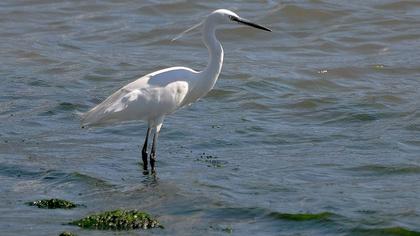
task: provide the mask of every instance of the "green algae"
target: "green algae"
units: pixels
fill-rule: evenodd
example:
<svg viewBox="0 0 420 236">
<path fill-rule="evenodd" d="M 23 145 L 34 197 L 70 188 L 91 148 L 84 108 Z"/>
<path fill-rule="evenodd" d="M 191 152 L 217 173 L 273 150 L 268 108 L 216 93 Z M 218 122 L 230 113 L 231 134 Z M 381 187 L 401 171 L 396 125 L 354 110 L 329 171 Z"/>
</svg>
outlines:
<svg viewBox="0 0 420 236">
<path fill-rule="evenodd" d="M 73 233 L 68 231 L 65 231 L 61 233 L 60 232 L 59 236 L 75 236 L 77 235 Z"/>
<path fill-rule="evenodd" d="M 372 66 L 374 69 L 383 69 L 386 67 L 382 64 L 376 64 Z"/>
<path fill-rule="evenodd" d="M 163 228 L 158 221 L 150 216 L 149 214 L 135 210 L 122 210 L 118 209 L 120 210 L 108 211 L 91 215 L 86 217 L 79 220 L 74 221 L 68 224 L 80 226 L 79 227 L 87 229 L 112 230 L 123 230 L 140 229 L 159 228 Z"/>
<path fill-rule="evenodd" d="M 361 229 L 357 229 L 353 230 L 354 235 L 358 235 L 381 236 L 420 236 L 420 232 L 416 231 L 412 231 L 404 228 L 402 227 L 391 227 L 387 228 L 381 228 Z"/>
<path fill-rule="evenodd" d="M 77 205 L 69 201 L 61 199 L 51 198 L 53 199 L 44 199 L 26 203 L 31 206 L 37 206 L 38 208 L 55 209 L 69 209 L 77 207 Z"/>
<path fill-rule="evenodd" d="M 271 215 L 269 216 L 279 219 L 293 221 L 300 221 L 319 220 L 328 220 L 333 214 L 329 212 L 323 212 L 315 214 L 307 213 L 297 213 L 299 214 L 283 213 L 274 212 L 269 214 Z"/>
<path fill-rule="evenodd" d="M 226 227 L 221 230 L 226 233 L 231 234 L 233 233 L 233 228 L 230 226 Z"/>
</svg>

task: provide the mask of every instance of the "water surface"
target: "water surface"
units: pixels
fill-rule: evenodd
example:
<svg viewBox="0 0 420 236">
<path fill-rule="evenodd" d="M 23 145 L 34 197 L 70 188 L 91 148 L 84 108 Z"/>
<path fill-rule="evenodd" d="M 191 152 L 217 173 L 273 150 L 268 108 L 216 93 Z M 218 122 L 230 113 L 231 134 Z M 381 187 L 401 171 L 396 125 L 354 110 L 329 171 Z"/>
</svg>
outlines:
<svg viewBox="0 0 420 236">
<path fill-rule="evenodd" d="M 399 227 L 413 231 L 420 231 L 420 135 L 419 91 L 420 5 L 417 1 L 256 1 L 252 2 L 196 1 L 55 1 L 50 0 L 20 1 L 9 0 L 0 2 L 0 121 L 0 235 L 57 235 L 66 229 L 82 235 L 225 235 L 230 233 L 237 235 L 402 235 L 386 228 Z M 139 146 L 147 129 L 143 122 L 89 130 L 80 130 L 77 112 L 86 111 L 123 85 L 149 72 L 171 66 L 187 66 L 200 71 L 207 63 L 207 52 L 196 33 L 174 42 L 169 41 L 178 33 L 198 22 L 207 14 L 216 8 L 227 8 L 273 29 L 272 33 L 236 26 L 218 31 L 225 50 L 225 63 L 215 90 L 192 106 L 167 117 L 161 133 L 158 149 L 158 179 L 141 174 Z M 145 210 L 158 217 L 165 229 L 119 233 L 85 230 L 63 224 L 94 212 L 117 208 L 133 208 Z M 28 201 L 50 197 L 64 198 L 86 206 L 70 210 L 44 210 L 24 205 Z M 329 212 L 327 218 L 304 221 L 285 219 L 282 214 L 317 213 Z"/>
</svg>

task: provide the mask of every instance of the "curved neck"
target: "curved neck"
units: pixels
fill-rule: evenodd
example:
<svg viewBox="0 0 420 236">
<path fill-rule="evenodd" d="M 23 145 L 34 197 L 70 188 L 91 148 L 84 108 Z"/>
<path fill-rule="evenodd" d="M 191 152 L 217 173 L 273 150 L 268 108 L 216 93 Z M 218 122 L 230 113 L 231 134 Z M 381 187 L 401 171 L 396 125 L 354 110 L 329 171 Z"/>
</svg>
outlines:
<svg viewBox="0 0 420 236">
<path fill-rule="evenodd" d="M 223 49 L 221 44 L 216 37 L 215 32 L 215 25 L 209 21 L 205 21 L 202 30 L 203 41 L 208 49 L 209 55 L 209 61 L 206 68 L 201 72 L 202 84 L 204 86 L 209 90 L 213 87 L 221 71 L 222 66 L 223 62 Z"/>
</svg>

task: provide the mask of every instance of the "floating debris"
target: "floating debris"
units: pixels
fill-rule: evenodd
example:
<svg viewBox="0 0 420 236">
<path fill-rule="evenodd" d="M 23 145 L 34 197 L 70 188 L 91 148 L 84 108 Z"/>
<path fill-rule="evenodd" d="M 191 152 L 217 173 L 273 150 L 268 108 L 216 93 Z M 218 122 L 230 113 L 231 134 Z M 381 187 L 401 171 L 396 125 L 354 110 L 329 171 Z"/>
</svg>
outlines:
<svg viewBox="0 0 420 236">
<path fill-rule="evenodd" d="M 324 69 L 320 70 L 317 72 L 320 74 L 324 74 L 328 72 L 328 70 Z"/>
<path fill-rule="evenodd" d="M 196 161 L 198 161 L 206 163 L 208 167 L 219 168 L 221 168 L 225 166 L 228 162 L 223 160 L 218 160 L 218 158 L 217 156 L 207 155 L 206 153 L 202 153 L 199 158 L 196 159 Z"/>
<path fill-rule="evenodd" d="M 372 68 L 377 69 L 383 69 L 385 66 L 381 64 L 377 64 L 372 66 L 374 67 Z"/>
<path fill-rule="evenodd" d="M 76 221 L 72 222 L 68 224 L 80 226 L 79 227 L 87 229 L 112 230 L 121 230 L 142 229 L 159 228 L 163 228 L 157 220 L 152 218 L 149 214 L 135 210 L 113 210 L 91 215 Z"/>
<path fill-rule="evenodd" d="M 69 209 L 77 207 L 77 205 L 69 201 L 60 199 L 52 198 L 54 199 L 44 199 L 26 203 L 31 206 L 37 206 L 38 208 L 55 209 Z"/>
<path fill-rule="evenodd" d="M 283 213 L 274 212 L 270 214 L 270 216 L 278 219 L 294 221 L 299 221 L 318 220 L 326 220 L 332 216 L 333 214 L 329 212 L 324 212 L 316 214 L 306 213 L 299 213 L 297 214 Z"/>
<path fill-rule="evenodd" d="M 59 236 L 77 236 L 77 235 L 71 232 L 67 231 L 60 233 Z"/>
<path fill-rule="evenodd" d="M 223 227 L 219 226 L 209 226 L 209 228 L 216 231 L 220 231 L 228 234 L 232 234 L 233 232 L 233 228 L 230 226 Z"/>
</svg>

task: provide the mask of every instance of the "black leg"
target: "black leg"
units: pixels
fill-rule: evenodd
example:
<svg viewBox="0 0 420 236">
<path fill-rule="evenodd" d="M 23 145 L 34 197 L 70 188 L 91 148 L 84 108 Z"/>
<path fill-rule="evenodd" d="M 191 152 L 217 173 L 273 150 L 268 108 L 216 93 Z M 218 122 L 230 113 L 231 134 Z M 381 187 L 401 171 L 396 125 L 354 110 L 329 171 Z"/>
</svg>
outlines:
<svg viewBox="0 0 420 236">
<path fill-rule="evenodd" d="M 142 150 L 143 169 L 145 171 L 147 171 L 148 167 L 148 161 L 147 159 L 148 155 L 147 151 L 148 143 L 148 138 L 150 134 L 150 127 L 149 129 L 148 127 L 147 132 L 144 143 Z"/>
<path fill-rule="evenodd" d="M 158 134 L 158 132 L 156 131 L 153 138 L 152 148 L 151 150 L 150 159 L 151 169 L 152 173 L 155 173 L 155 169 L 156 153 L 156 149 Z"/>
</svg>

